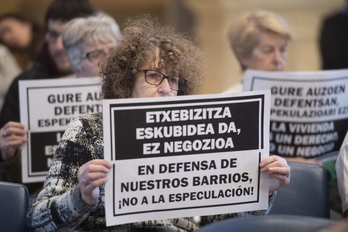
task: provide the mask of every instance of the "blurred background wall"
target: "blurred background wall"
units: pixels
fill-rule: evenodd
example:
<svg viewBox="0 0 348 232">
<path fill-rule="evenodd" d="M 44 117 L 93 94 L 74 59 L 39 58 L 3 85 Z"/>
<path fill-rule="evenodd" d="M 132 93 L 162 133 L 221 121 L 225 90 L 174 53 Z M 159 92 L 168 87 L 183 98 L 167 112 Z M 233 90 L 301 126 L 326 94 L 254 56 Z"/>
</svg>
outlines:
<svg viewBox="0 0 348 232">
<path fill-rule="evenodd" d="M 326 16 L 341 9 L 346 4 L 344 0 L 254 0 L 132 0 L 91 0 L 92 4 L 97 8 L 113 16 L 123 29 L 123 22 L 129 17 L 140 14 L 147 13 L 157 16 L 162 24 L 175 26 L 178 30 L 193 36 L 206 55 L 207 61 L 205 68 L 206 80 L 198 94 L 219 93 L 242 79 L 242 73 L 237 62 L 232 53 L 227 40 L 226 31 L 229 24 L 241 13 L 245 11 L 260 8 L 272 11 L 283 16 L 290 26 L 293 34 L 293 39 L 289 45 L 286 71 L 308 71 L 321 69 L 321 64 L 318 46 L 318 36 L 322 20 Z M 43 23 L 44 13 L 51 0 L 0 0 L 0 14 L 11 12 L 19 12 L 27 15 Z"/>
</svg>

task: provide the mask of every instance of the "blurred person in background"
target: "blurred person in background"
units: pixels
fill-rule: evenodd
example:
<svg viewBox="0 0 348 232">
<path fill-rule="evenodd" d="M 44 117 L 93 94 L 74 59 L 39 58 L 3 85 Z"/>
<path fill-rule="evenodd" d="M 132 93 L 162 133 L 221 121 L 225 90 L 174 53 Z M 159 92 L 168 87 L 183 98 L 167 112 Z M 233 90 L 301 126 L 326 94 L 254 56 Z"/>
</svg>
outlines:
<svg viewBox="0 0 348 232">
<path fill-rule="evenodd" d="M 263 10 L 256 10 L 244 13 L 238 18 L 236 22 L 231 24 L 228 31 L 228 38 L 233 52 L 241 66 L 243 72 L 248 69 L 264 71 L 284 71 L 286 63 L 287 53 L 287 45 L 291 38 L 291 34 L 290 29 L 284 18 L 272 12 Z M 302 157 L 284 157 L 289 161 L 293 161 L 316 164 L 320 165 L 321 163 L 312 159 L 306 159 Z M 242 81 L 227 89 L 224 93 L 231 93 L 242 92 L 243 86 Z"/>
<path fill-rule="evenodd" d="M 228 39 L 233 52 L 239 63 L 243 72 L 248 69 L 251 69 L 265 71 L 284 71 L 286 63 L 287 53 L 287 47 L 288 43 L 291 39 L 291 33 L 288 25 L 284 18 L 272 12 L 263 10 L 256 10 L 247 12 L 241 15 L 235 22 L 231 24 L 228 30 Z M 239 83 L 228 88 L 225 92 L 242 92 L 242 79 Z"/>
<path fill-rule="evenodd" d="M 93 77 L 100 76 L 100 70 L 98 64 L 106 55 L 109 49 L 117 45 L 117 41 L 121 40 L 121 35 L 119 26 L 113 18 L 102 12 L 98 12 L 96 15 L 84 18 L 77 18 L 70 21 L 65 27 L 63 33 L 62 41 L 65 49 L 72 69 L 76 76 L 77 77 Z"/>
<path fill-rule="evenodd" d="M 44 30 L 42 26 L 38 23 L 30 18 L 18 13 L 7 13 L 0 16 L 0 43 L 6 46 L 12 53 L 15 57 L 18 64 L 23 71 L 30 69 L 34 61 L 37 52 L 44 39 Z"/>
<path fill-rule="evenodd" d="M 285 71 L 287 52 L 287 46 L 292 37 L 290 29 L 284 18 L 272 12 L 264 10 L 254 10 L 242 14 L 234 23 L 230 25 L 228 32 L 228 37 L 232 50 L 240 65 L 243 72 L 248 69 L 264 71 Z M 314 159 L 308 159 L 301 157 L 284 157 L 288 161 L 293 161 L 324 166 L 328 173 L 330 200 L 330 204 L 331 208 L 340 213 L 340 201 L 337 186 L 336 174 L 333 162 L 324 162 Z M 225 91 L 226 93 L 241 92 L 243 87 L 242 81 L 237 84 L 232 86 Z"/>
<path fill-rule="evenodd" d="M 21 71 L 21 70 L 16 61 L 15 58 L 6 46 L 0 44 L 0 96 L 0 112 L 9 86 L 13 80 Z"/>
</svg>

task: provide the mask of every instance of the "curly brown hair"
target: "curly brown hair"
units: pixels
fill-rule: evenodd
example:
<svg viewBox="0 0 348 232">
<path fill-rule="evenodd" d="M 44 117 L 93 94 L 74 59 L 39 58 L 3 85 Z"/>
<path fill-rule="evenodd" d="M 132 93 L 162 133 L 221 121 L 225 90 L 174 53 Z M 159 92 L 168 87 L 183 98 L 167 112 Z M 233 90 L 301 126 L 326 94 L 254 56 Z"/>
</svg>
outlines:
<svg viewBox="0 0 348 232">
<path fill-rule="evenodd" d="M 135 81 L 135 75 L 143 65 L 147 64 L 150 58 L 154 62 L 156 57 L 155 52 L 158 48 L 160 57 L 159 68 L 167 71 L 167 75 L 184 77 L 187 81 L 183 89 L 178 91 L 178 95 L 185 95 L 192 94 L 199 86 L 203 79 L 203 72 L 202 68 L 203 62 L 203 54 L 191 38 L 183 34 L 177 32 L 171 27 L 161 27 L 154 16 L 145 15 L 133 18 L 127 21 L 126 26 L 122 33 L 122 40 L 116 47 L 112 49 L 106 58 L 99 63 L 103 78 L 102 91 L 104 99 L 127 98 L 131 96 Z"/>
</svg>

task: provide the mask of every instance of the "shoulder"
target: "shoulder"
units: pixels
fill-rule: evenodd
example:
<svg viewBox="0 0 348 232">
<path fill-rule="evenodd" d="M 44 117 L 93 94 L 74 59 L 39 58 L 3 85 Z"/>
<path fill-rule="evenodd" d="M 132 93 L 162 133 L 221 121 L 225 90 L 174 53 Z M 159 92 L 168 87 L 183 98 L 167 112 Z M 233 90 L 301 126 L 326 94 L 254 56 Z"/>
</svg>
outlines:
<svg viewBox="0 0 348 232">
<path fill-rule="evenodd" d="M 6 56 L 10 54 L 10 52 L 7 47 L 0 44 L 0 55 L 2 56 Z"/>
<path fill-rule="evenodd" d="M 37 62 L 33 64 L 32 68 L 28 70 L 23 72 L 16 77 L 13 82 L 17 82 L 21 80 L 41 79 L 51 78 L 46 68 L 39 63 L 38 64 Z"/>
<path fill-rule="evenodd" d="M 233 85 L 229 88 L 222 93 L 238 93 L 242 92 L 243 87 L 242 83 L 238 83 L 234 85 Z"/>
<path fill-rule="evenodd" d="M 103 132 L 103 126 L 102 115 L 101 113 L 97 113 L 95 114 L 90 114 L 78 117 L 70 122 L 70 123 L 67 129 L 64 134 L 64 138 L 68 140 L 74 140 L 77 138 L 81 138 L 83 133 L 83 135 L 88 137 L 93 136 L 102 137 L 103 135 L 102 130 Z"/>
<path fill-rule="evenodd" d="M 75 121 L 79 121 L 79 123 L 87 128 L 97 129 L 96 130 L 102 129 L 103 125 L 102 117 L 102 113 L 96 113 L 94 114 L 89 114 L 82 116 L 78 117 Z"/>
</svg>

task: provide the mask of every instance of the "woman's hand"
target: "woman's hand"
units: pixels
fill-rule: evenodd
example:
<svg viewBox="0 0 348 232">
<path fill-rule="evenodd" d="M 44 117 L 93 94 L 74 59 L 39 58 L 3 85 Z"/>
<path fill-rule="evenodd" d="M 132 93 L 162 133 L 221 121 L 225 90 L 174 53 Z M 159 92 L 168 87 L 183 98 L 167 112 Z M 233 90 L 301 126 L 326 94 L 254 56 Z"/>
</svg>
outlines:
<svg viewBox="0 0 348 232">
<path fill-rule="evenodd" d="M 1 157 L 3 161 L 6 161 L 12 159 L 15 155 L 17 148 L 23 144 L 24 143 L 28 141 L 26 137 L 25 138 L 26 133 L 24 125 L 18 122 L 15 122 L 11 121 L 7 123 L 6 123 L 3 128 L 0 129 L 0 141 Z"/>
<path fill-rule="evenodd" d="M 93 205 L 98 198 L 100 194 L 99 190 L 99 186 L 106 183 L 108 179 L 107 175 L 112 167 L 111 162 L 103 159 L 94 159 L 82 165 L 79 169 L 78 174 L 79 185 L 81 193 L 81 197 L 84 202 L 89 205 Z"/>
<path fill-rule="evenodd" d="M 269 176 L 269 192 L 270 194 L 277 190 L 278 189 L 287 185 L 290 183 L 290 168 L 287 163 L 285 159 L 278 156 L 272 155 L 262 160 L 260 164 L 261 172 L 266 172 Z"/>
</svg>

